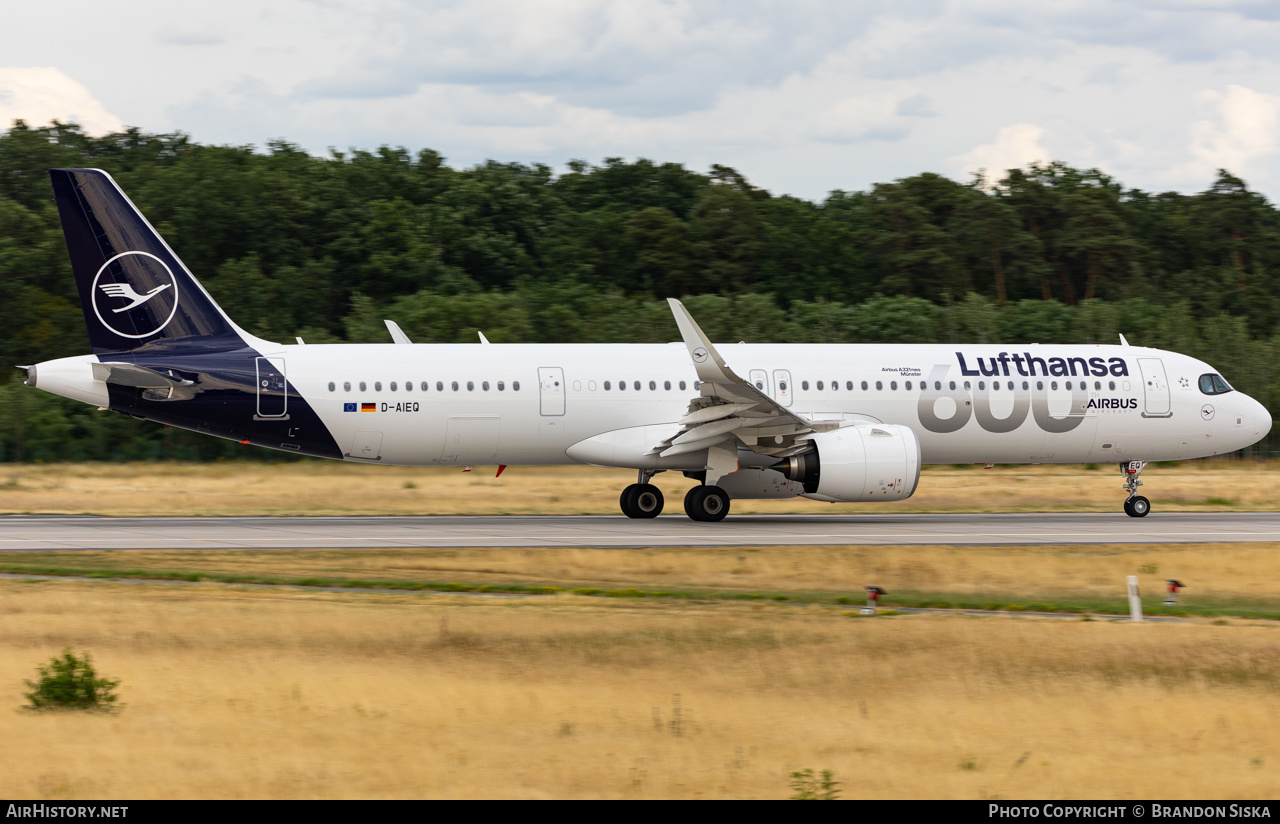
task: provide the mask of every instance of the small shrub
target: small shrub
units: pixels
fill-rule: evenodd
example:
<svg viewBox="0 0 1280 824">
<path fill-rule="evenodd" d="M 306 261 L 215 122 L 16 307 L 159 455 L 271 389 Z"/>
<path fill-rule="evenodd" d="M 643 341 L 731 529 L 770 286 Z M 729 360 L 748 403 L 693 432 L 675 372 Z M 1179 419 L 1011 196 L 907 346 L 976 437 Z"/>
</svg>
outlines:
<svg viewBox="0 0 1280 824">
<path fill-rule="evenodd" d="M 1140 574 L 1148 574 L 1152 575 L 1157 574 L 1159 568 L 1157 564 L 1145 564 L 1140 566 L 1138 570 Z"/>
<path fill-rule="evenodd" d="M 48 666 L 38 668 L 39 682 L 24 681 L 32 691 L 24 694 L 29 703 L 28 708 L 34 710 L 79 709 L 105 711 L 110 711 L 118 700 L 114 692 L 120 681 L 97 677 L 88 652 L 79 658 L 68 647 L 62 654 L 51 659 Z"/>
<path fill-rule="evenodd" d="M 790 784 L 793 794 L 790 800 L 839 800 L 839 783 L 834 780 L 834 773 L 830 770 L 823 770 L 818 777 L 811 768 L 790 773 Z"/>
</svg>

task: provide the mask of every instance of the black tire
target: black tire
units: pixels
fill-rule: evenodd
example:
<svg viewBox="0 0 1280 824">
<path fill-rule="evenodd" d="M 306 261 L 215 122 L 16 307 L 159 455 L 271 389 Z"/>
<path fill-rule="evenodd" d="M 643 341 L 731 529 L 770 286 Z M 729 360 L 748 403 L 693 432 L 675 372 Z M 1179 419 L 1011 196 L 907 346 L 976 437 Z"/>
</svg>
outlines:
<svg viewBox="0 0 1280 824">
<path fill-rule="evenodd" d="M 1145 517 L 1150 511 L 1150 501 L 1146 497 L 1140 496 L 1136 496 L 1130 499 L 1128 509 L 1128 514 L 1133 517 Z"/>
<path fill-rule="evenodd" d="M 685 503 L 686 513 L 694 520 L 706 522 L 717 522 L 723 520 L 728 514 L 730 507 L 730 499 L 726 492 L 718 487 L 712 486 L 694 487 L 686 496 Z"/>
<path fill-rule="evenodd" d="M 1123 510 L 1125 514 L 1131 517 L 1136 517 L 1133 512 L 1131 508 L 1131 500 L 1127 498 L 1123 504 Z"/>
<path fill-rule="evenodd" d="M 700 520 L 696 513 L 697 509 L 695 504 L 695 500 L 698 496 L 703 488 L 702 486 L 694 486 L 687 491 L 684 500 L 684 509 L 687 516 L 694 520 Z"/>
<path fill-rule="evenodd" d="M 639 484 L 633 484 L 625 487 L 620 496 L 619 502 L 622 513 L 629 518 L 638 518 L 642 517 L 635 505 L 636 494 L 643 486 Z"/>
<path fill-rule="evenodd" d="M 631 497 L 632 512 L 636 513 L 630 517 L 645 518 L 655 518 L 662 513 L 665 501 L 662 491 L 656 486 L 652 484 L 637 484 L 634 492 Z"/>
</svg>

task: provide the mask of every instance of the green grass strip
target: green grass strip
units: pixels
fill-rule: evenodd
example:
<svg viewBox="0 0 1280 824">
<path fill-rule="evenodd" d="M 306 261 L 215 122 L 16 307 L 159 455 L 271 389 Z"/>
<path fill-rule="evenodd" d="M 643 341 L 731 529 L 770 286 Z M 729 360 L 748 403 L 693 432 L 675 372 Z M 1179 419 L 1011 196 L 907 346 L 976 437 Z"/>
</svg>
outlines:
<svg viewBox="0 0 1280 824">
<path fill-rule="evenodd" d="M 862 606 L 862 597 L 804 592 L 741 592 L 718 590 L 648 590 L 636 588 L 564 587 L 533 584 L 478 584 L 462 582 L 400 581 L 314 577 L 299 578 L 207 572 L 130 569 L 113 569 L 0 564 L 0 573 L 41 576 L 167 582 L 202 582 L 246 585 L 418 592 L 491 593 L 529 595 L 550 595 L 567 592 L 578 596 L 629 599 L 667 598 L 712 601 L 769 601 L 799 604 Z M 1128 615 L 1128 604 L 1123 599 L 1077 598 L 1066 597 L 1026 603 L 1010 601 L 1003 597 L 956 597 L 945 594 L 898 591 L 884 607 L 1028 613 Z M 1157 603 L 1143 603 L 1144 614 L 1163 617 L 1233 617 L 1280 620 L 1280 609 L 1273 604 L 1240 600 L 1167 607 Z"/>
</svg>

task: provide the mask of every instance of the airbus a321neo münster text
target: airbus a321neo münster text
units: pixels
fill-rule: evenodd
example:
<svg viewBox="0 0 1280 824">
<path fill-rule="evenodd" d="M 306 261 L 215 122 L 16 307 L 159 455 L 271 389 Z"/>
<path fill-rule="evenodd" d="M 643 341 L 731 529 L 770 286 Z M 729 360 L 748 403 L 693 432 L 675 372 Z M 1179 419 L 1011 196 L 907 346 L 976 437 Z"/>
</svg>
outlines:
<svg viewBox="0 0 1280 824">
<path fill-rule="evenodd" d="M 824 502 L 900 501 L 915 493 L 923 463 L 1112 463 L 1122 468 L 1128 516 L 1145 517 L 1151 503 L 1137 492 L 1146 463 L 1219 455 L 1254 444 L 1270 430 L 1271 416 L 1259 402 L 1235 390 L 1210 365 L 1178 353 L 1126 345 L 1002 345 L 712 344 L 680 301 L 669 301 L 683 341 L 669 344 L 438 344 L 414 344 L 390 320 L 391 345 L 294 345 L 265 341 L 236 326 L 106 172 L 90 169 L 54 169 L 52 183 L 94 354 L 53 360 L 28 367 L 27 385 L 135 417 L 272 449 L 353 462 L 427 466 L 584 464 L 637 469 L 637 482 L 623 489 L 620 509 L 631 518 L 657 517 L 665 503 L 653 475 L 676 470 L 699 482 L 685 496 L 684 509 L 696 521 L 721 521 L 735 499 L 806 497 Z"/>
</svg>

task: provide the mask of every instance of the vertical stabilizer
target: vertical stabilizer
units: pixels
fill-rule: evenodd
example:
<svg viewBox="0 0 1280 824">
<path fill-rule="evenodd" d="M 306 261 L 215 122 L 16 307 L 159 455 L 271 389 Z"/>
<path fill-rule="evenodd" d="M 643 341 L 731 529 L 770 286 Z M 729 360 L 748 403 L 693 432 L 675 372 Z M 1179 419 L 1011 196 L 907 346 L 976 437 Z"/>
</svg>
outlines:
<svg viewBox="0 0 1280 824">
<path fill-rule="evenodd" d="M 128 351 L 146 347 L 150 349 L 197 348 L 208 349 L 241 348 L 248 339 L 228 318 L 110 176 L 104 171 L 93 169 L 51 169 L 52 183 L 92 347 L 95 353 Z"/>
</svg>

